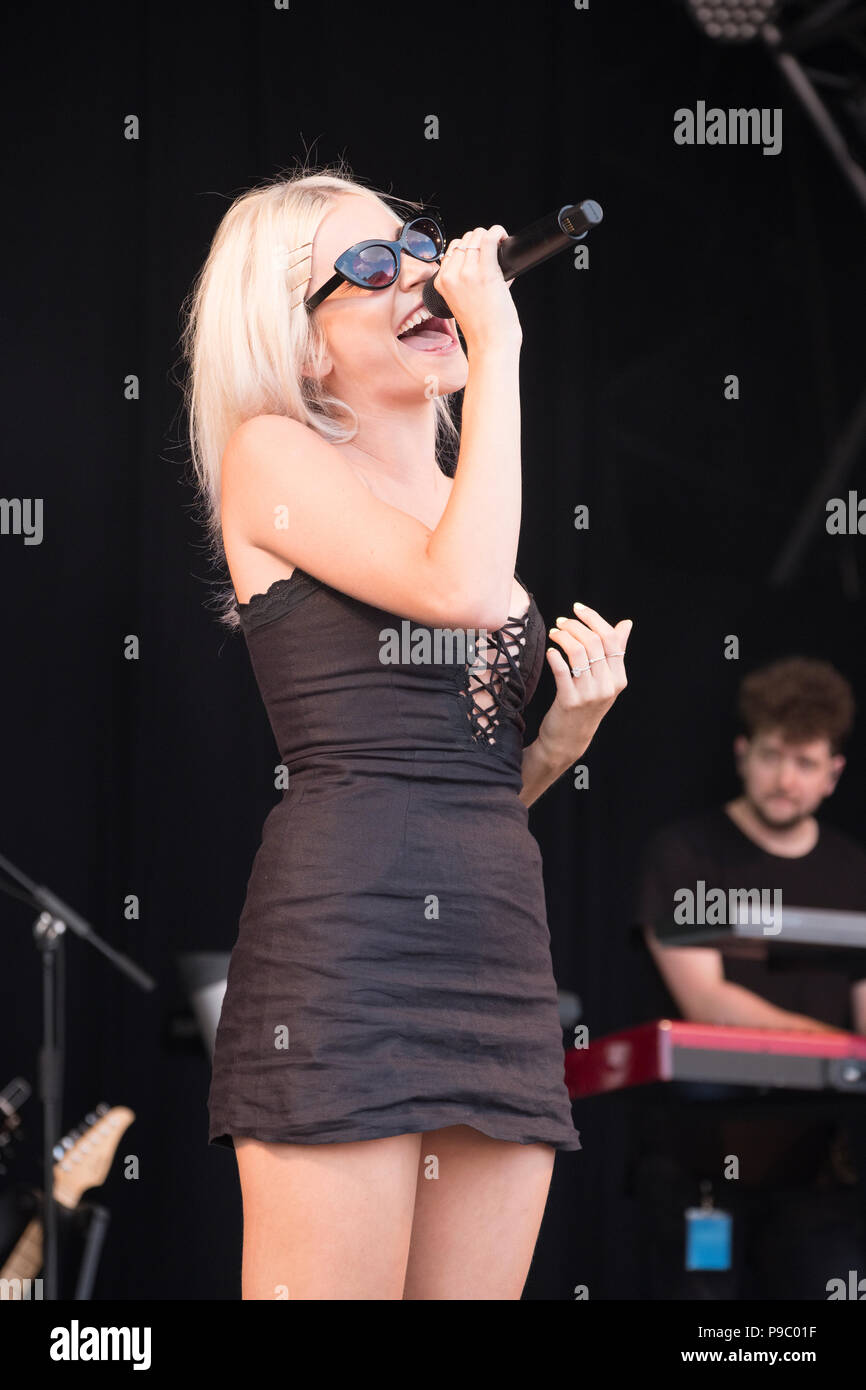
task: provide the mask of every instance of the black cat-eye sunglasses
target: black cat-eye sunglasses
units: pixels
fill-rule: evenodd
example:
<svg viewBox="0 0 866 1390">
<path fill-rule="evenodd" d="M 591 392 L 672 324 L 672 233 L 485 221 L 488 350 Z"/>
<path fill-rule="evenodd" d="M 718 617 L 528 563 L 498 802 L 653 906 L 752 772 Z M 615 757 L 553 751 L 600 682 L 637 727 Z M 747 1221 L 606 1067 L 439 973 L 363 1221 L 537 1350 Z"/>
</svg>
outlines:
<svg viewBox="0 0 866 1390">
<path fill-rule="evenodd" d="M 344 251 L 334 264 L 336 274 L 305 302 L 307 310 L 311 311 L 343 283 L 347 281 L 360 287 L 373 290 L 386 288 L 396 280 L 399 273 L 402 249 L 420 261 L 435 262 L 441 260 L 445 246 L 444 236 L 438 224 L 432 218 L 420 217 L 405 223 L 397 241 L 369 240 L 360 242 Z"/>
</svg>

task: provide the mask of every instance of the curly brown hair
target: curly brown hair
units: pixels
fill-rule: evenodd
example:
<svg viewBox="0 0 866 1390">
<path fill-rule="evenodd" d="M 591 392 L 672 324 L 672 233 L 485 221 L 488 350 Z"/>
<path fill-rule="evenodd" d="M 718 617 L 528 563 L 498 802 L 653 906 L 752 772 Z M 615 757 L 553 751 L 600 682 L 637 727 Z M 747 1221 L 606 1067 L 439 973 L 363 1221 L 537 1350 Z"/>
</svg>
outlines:
<svg viewBox="0 0 866 1390">
<path fill-rule="evenodd" d="M 738 699 L 738 712 L 748 738 L 760 732 L 779 731 L 787 742 L 800 743 L 826 736 L 833 754 L 839 753 L 853 725 L 856 708 L 852 687 L 846 678 L 827 661 L 799 657 L 783 658 L 748 674 L 741 682 Z"/>
</svg>

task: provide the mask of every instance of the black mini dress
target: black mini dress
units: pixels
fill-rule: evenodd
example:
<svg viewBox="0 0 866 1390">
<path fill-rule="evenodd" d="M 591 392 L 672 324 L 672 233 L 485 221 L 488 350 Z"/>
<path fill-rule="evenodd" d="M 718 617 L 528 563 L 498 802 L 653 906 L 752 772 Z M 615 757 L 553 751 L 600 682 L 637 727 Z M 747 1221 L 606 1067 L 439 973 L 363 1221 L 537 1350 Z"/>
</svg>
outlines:
<svg viewBox="0 0 866 1390">
<path fill-rule="evenodd" d="M 358 601 L 298 569 L 237 608 L 255 674 L 288 781 L 285 792 L 266 818 L 249 879 L 216 1039 L 209 1099 L 209 1143 L 231 1146 L 234 1136 L 303 1144 L 355 1141 L 467 1125 L 500 1140 L 580 1150 L 564 1076 L 564 1050 L 551 959 L 540 851 L 520 798 L 525 707 L 539 682 L 546 641 L 546 627 L 531 593 L 528 610 L 464 651 L 440 632 Z"/>
</svg>

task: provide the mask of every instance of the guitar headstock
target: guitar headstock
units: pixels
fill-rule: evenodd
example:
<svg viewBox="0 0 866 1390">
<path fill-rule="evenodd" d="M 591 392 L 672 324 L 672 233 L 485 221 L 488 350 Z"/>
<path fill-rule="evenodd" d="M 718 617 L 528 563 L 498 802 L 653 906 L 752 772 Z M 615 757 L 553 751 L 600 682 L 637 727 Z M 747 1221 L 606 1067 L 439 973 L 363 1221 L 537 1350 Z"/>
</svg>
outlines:
<svg viewBox="0 0 866 1390">
<path fill-rule="evenodd" d="M 8 1173 L 7 1161 L 15 1157 L 15 1144 L 23 1135 L 19 1111 L 21 1107 L 31 1094 L 31 1087 L 23 1077 L 16 1077 L 6 1085 L 0 1093 L 0 1177 L 6 1177 Z"/>
<path fill-rule="evenodd" d="M 63 1205 L 72 1208 L 76 1206 L 82 1194 L 90 1188 L 102 1185 L 109 1172 L 121 1137 L 136 1117 L 128 1107 L 109 1107 L 103 1103 L 86 1116 L 83 1124 L 68 1134 L 55 1146 L 53 1153 L 57 1160 L 53 1170 L 55 1199 Z"/>
</svg>

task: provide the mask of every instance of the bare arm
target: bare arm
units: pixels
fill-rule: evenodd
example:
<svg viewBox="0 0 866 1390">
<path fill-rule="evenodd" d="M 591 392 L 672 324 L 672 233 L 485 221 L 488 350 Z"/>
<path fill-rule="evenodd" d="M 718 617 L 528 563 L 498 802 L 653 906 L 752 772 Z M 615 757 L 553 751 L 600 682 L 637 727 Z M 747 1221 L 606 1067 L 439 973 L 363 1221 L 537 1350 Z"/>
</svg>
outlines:
<svg viewBox="0 0 866 1390">
<path fill-rule="evenodd" d="M 469 593 L 477 596 L 490 622 L 483 625 L 495 632 L 509 617 L 521 517 L 521 457 L 519 381 L 519 343 L 508 342 L 475 353 L 469 345 L 469 373 L 464 395 L 458 464 L 448 502 L 427 547 L 432 560 L 448 572 L 462 571 Z"/>
<path fill-rule="evenodd" d="M 527 807 L 540 797 L 546 790 L 566 772 L 571 765 L 571 759 L 558 762 L 551 758 L 541 740 L 537 739 L 524 747 L 522 762 L 522 787 L 519 796 Z"/>
<path fill-rule="evenodd" d="M 432 531 L 413 516 L 379 499 L 360 479 L 337 450 L 302 423 L 282 416 L 259 416 L 243 424 L 232 437 L 224 454 L 222 472 L 222 520 L 223 540 L 230 567 L 235 549 L 250 545 L 302 569 L 337 590 L 379 608 L 431 626 L 486 626 L 489 616 L 471 590 L 460 567 L 450 570 L 428 551 Z"/>
<path fill-rule="evenodd" d="M 521 517 L 521 455 L 519 383 L 519 357 L 522 335 L 519 318 L 497 259 L 498 243 L 508 235 L 500 223 L 489 229 L 477 228 L 471 237 L 481 246 L 477 254 L 451 253 L 442 263 L 436 279 L 465 337 L 469 369 L 464 395 L 458 463 L 448 502 L 427 547 L 430 557 L 447 572 L 462 571 L 469 594 L 476 595 L 489 621 L 481 624 L 497 631 L 509 616 Z"/>
<path fill-rule="evenodd" d="M 790 1028 L 804 1031 L 845 1032 L 808 1016 L 786 1011 L 768 1002 L 755 993 L 724 978 L 723 957 L 719 950 L 701 947 L 664 947 L 650 928 L 644 928 L 644 935 L 649 949 L 668 987 L 683 1015 L 687 1020 L 721 1025 L 766 1028 Z"/>
<path fill-rule="evenodd" d="M 852 985 L 851 992 L 851 1005 L 855 1031 L 861 1034 L 866 1034 L 866 980 L 861 980 Z"/>
</svg>

